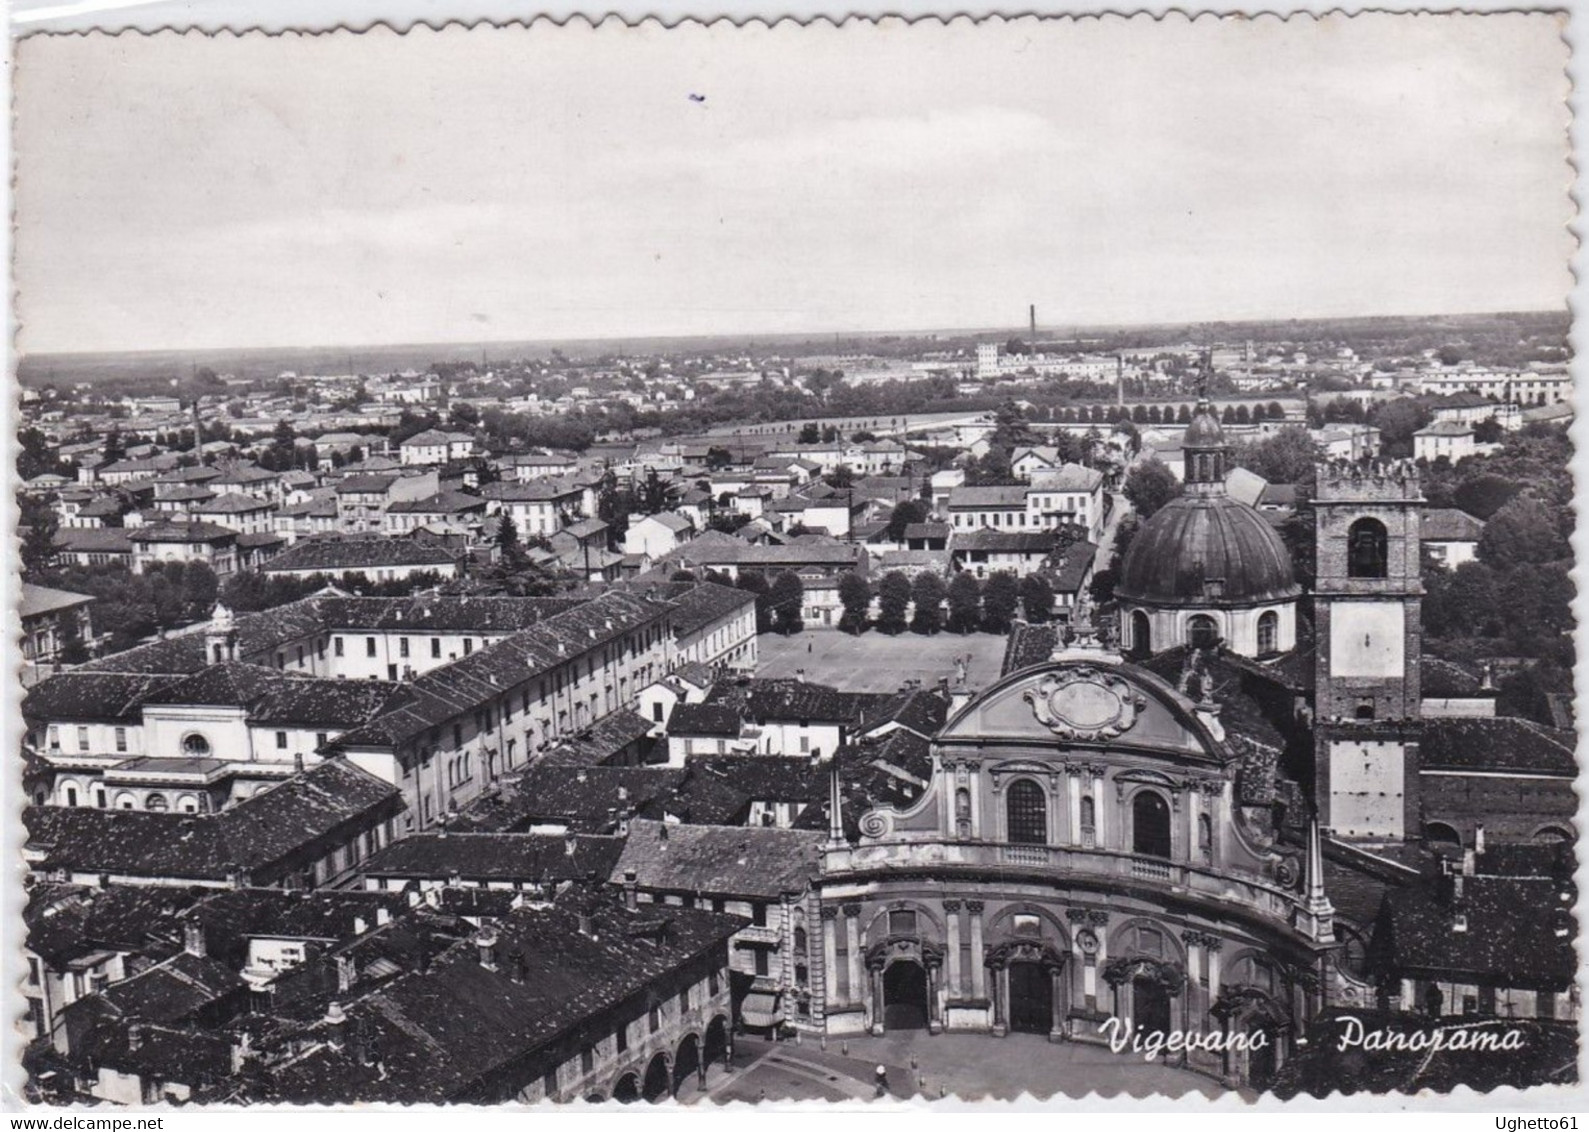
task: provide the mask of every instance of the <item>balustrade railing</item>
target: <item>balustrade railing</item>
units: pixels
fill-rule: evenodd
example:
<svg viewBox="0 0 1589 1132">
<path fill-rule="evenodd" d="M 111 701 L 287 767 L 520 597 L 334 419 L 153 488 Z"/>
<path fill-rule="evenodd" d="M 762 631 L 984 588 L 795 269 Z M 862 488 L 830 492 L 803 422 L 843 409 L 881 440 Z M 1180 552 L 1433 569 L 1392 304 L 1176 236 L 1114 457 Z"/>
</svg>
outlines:
<svg viewBox="0 0 1589 1132">
<path fill-rule="evenodd" d="M 848 872 L 902 869 L 1000 866 L 1035 869 L 1049 869 L 1070 874 L 1120 877 L 1187 890 L 1217 900 L 1238 902 L 1272 915 L 1284 915 L 1296 899 L 1293 894 L 1261 878 L 1226 872 L 1204 862 L 1184 862 L 1078 845 L 1032 845 L 932 839 L 867 845 L 830 850 L 824 856 L 824 868 L 830 875 Z"/>
</svg>

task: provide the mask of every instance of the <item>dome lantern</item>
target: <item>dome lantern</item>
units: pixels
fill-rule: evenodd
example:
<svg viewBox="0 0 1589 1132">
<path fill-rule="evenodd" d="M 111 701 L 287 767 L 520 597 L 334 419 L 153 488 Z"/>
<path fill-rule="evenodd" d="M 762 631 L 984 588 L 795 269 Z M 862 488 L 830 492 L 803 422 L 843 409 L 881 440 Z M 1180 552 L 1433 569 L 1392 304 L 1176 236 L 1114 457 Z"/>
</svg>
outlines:
<svg viewBox="0 0 1589 1132">
<path fill-rule="evenodd" d="M 1195 494 L 1224 494 L 1228 459 L 1228 446 L 1220 422 L 1205 394 L 1200 398 L 1183 438 L 1186 491 Z"/>
</svg>

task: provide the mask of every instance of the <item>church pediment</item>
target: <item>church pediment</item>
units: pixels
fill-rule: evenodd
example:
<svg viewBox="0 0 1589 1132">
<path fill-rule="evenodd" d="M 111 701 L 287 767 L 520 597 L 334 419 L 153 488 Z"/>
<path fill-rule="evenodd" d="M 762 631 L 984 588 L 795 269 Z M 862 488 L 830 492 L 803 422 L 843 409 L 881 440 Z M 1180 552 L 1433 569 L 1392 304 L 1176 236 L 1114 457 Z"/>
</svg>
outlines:
<svg viewBox="0 0 1589 1132">
<path fill-rule="evenodd" d="M 1128 665 L 1062 662 L 1017 673 L 977 697 L 952 719 L 940 735 L 940 739 L 1017 740 L 1052 747 L 1087 744 L 1156 748 L 1179 753 L 1211 753 L 1209 742 L 1190 719 L 1189 707 L 1173 705 L 1174 692 L 1150 674 Z"/>
</svg>

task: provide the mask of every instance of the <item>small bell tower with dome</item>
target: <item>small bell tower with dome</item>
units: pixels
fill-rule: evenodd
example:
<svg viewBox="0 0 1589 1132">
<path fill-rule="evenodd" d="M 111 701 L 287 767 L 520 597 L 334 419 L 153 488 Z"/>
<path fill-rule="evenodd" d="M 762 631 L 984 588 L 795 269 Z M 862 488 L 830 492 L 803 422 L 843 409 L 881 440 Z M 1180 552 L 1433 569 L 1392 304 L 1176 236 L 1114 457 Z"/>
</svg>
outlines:
<svg viewBox="0 0 1589 1132">
<path fill-rule="evenodd" d="M 226 605 L 217 602 L 204 633 L 206 659 L 208 664 L 216 665 L 237 660 L 238 631 L 234 615 Z"/>
<path fill-rule="evenodd" d="M 1205 393 L 1200 398 L 1183 438 L 1184 480 L 1186 493 L 1197 495 L 1226 495 L 1226 476 L 1228 471 L 1229 449 L 1221 426 Z"/>
</svg>

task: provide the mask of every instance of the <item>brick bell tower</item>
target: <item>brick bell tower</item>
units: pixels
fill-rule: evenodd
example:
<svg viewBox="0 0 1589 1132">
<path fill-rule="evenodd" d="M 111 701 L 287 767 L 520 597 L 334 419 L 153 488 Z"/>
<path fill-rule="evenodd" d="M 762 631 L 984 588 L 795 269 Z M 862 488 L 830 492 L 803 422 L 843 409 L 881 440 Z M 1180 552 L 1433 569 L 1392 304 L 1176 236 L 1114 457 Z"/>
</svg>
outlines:
<svg viewBox="0 0 1589 1132">
<path fill-rule="evenodd" d="M 1338 838 L 1385 841 L 1419 837 L 1418 742 L 1421 707 L 1421 509 L 1425 503 L 1416 466 L 1409 461 L 1337 461 L 1319 465 L 1316 490 L 1315 677 L 1315 798 L 1320 824 Z"/>
</svg>

